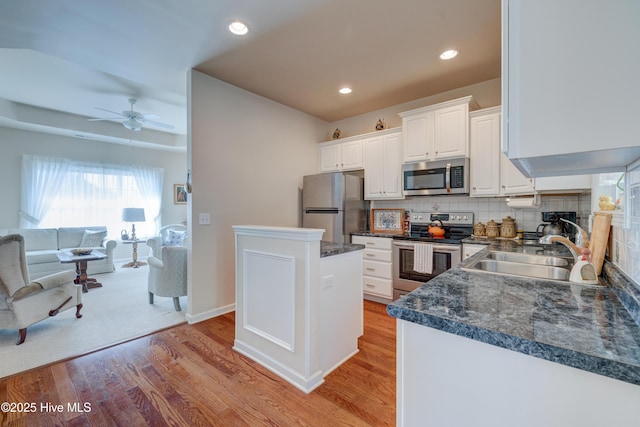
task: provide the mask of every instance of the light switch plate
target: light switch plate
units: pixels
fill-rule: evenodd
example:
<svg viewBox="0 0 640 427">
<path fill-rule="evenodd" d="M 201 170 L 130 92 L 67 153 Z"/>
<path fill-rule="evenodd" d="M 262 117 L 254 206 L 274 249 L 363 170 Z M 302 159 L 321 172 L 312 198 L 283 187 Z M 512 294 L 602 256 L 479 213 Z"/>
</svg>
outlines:
<svg viewBox="0 0 640 427">
<path fill-rule="evenodd" d="M 211 224 L 211 220 L 210 213 L 199 213 L 199 225 L 209 225 Z"/>
</svg>

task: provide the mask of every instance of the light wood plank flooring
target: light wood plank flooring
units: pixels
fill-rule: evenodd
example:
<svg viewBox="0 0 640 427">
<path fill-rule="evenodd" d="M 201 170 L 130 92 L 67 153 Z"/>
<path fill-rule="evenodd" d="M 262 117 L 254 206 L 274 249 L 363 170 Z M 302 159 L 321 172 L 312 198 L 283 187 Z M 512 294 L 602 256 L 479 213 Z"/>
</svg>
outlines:
<svg viewBox="0 0 640 427">
<path fill-rule="evenodd" d="M 7 378 L 0 382 L 0 402 L 11 402 L 15 405 L 24 404 L 34 412 L 0 412 L 0 426 L 165 426 L 395 426 L 395 320 L 386 314 L 384 305 L 365 301 L 365 332 L 359 343 L 360 352 L 325 378 L 325 383 L 310 394 L 305 394 L 263 367 L 232 350 L 234 335 L 234 312 L 193 325 L 185 324 L 93 353 Z M 48 411 L 40 405 L 51 405 Z"/>
</svg>

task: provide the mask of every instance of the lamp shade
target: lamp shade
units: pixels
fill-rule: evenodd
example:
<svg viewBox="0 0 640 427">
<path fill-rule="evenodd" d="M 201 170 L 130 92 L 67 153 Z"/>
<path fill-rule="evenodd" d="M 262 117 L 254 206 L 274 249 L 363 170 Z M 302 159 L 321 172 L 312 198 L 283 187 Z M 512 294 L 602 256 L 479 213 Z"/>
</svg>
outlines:
<svg viewBox="0 0 640 427">
<path fill-rule="evenodd" d="M 126 222 L 144 222 L 145 220 L 144 208 L 124 208 L 122 212 L 122 220 Z"/>
</svg>

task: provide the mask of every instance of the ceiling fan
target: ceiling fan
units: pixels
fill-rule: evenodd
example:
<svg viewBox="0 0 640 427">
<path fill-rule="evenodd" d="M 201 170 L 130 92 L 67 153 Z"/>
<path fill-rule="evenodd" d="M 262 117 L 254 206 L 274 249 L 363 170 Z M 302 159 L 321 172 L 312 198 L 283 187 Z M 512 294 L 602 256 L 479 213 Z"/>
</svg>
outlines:
<svg viewBox="0 0 640 427">
<path fill-rule="evenodd" d="M 140 131 L 144 126 L 146 124 L 166 129 L 173 129 L 174 126 L 164 123 L 151 120 L 159 117 L 158 115 L 153 113 L 145 114 L 140 113 L 133 110 L 133 107 L 137 100 L 133 98 L 129 98 L 128 100 L 131 106 L 130 110 L 124 111 L 120 113 L 113 111 L 97 107 L 94 108 L 110 113 L 114 114 L 118 117 L 99 118 L 93 119 L 87 119 L 90 121 L 104 121 L 119 120 L 124 127 L 132 131 Z"/>
</svg>

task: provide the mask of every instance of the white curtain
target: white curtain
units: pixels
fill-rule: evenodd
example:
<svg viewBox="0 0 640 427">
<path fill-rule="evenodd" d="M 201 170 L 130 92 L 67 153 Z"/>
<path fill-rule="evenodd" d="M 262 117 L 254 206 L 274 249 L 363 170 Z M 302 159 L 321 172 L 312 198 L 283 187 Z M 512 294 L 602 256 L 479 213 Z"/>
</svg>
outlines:
<svg viewBox="0 0 640 427">
<path fill-rule="evenodd" d="M 152 221 L 155 228 L 155 235 L 160 228 L 161 222 L 161 210 L 163 179 L 163 169 L 155 168 L 151 168 L 133 167 L 132 170 L 137 186 L 142 198 L 145 202 L 144 208 L 147 219 Z"/>
<path fill-rule="evenodd" d="M 38 162 L 31 162 L 31 172 L 26 174 L 23 181 L 42 180 L 41 176 L 51 169 L 58 171 L 55 182 L 45 188 L 36 187 L 27 192 L 26 199 L 39 203 L 46 203 L 47 209 L 38 218 L 37 227 L 42 228 L 85 226 L 106 226 L 110 238 L 119 238 L 121 230 L 131 228 L 131 224 L 122 221 L 122 209 L 132 207 L 144 207 L 146 222 L 136 223 L 136 233 L 140 238 L 155 235 L 160 221 L 160 210 L 162 199 L 163 170 L 159 169 L 61 160 L 45 158 Z M 53 167 L 60 164 L 65 164 L 65 169 Z"/>
<path fill-rule="evenodd" d="M 68 160 L 27 155 L 24 155 L 22 159 L 22 178 L 21 207 L 19 212 L 21 228 L 37 228 L 43 218 L 49 211 L 61 185 L 68 171 L 70 163 Z"/>
</svg>

